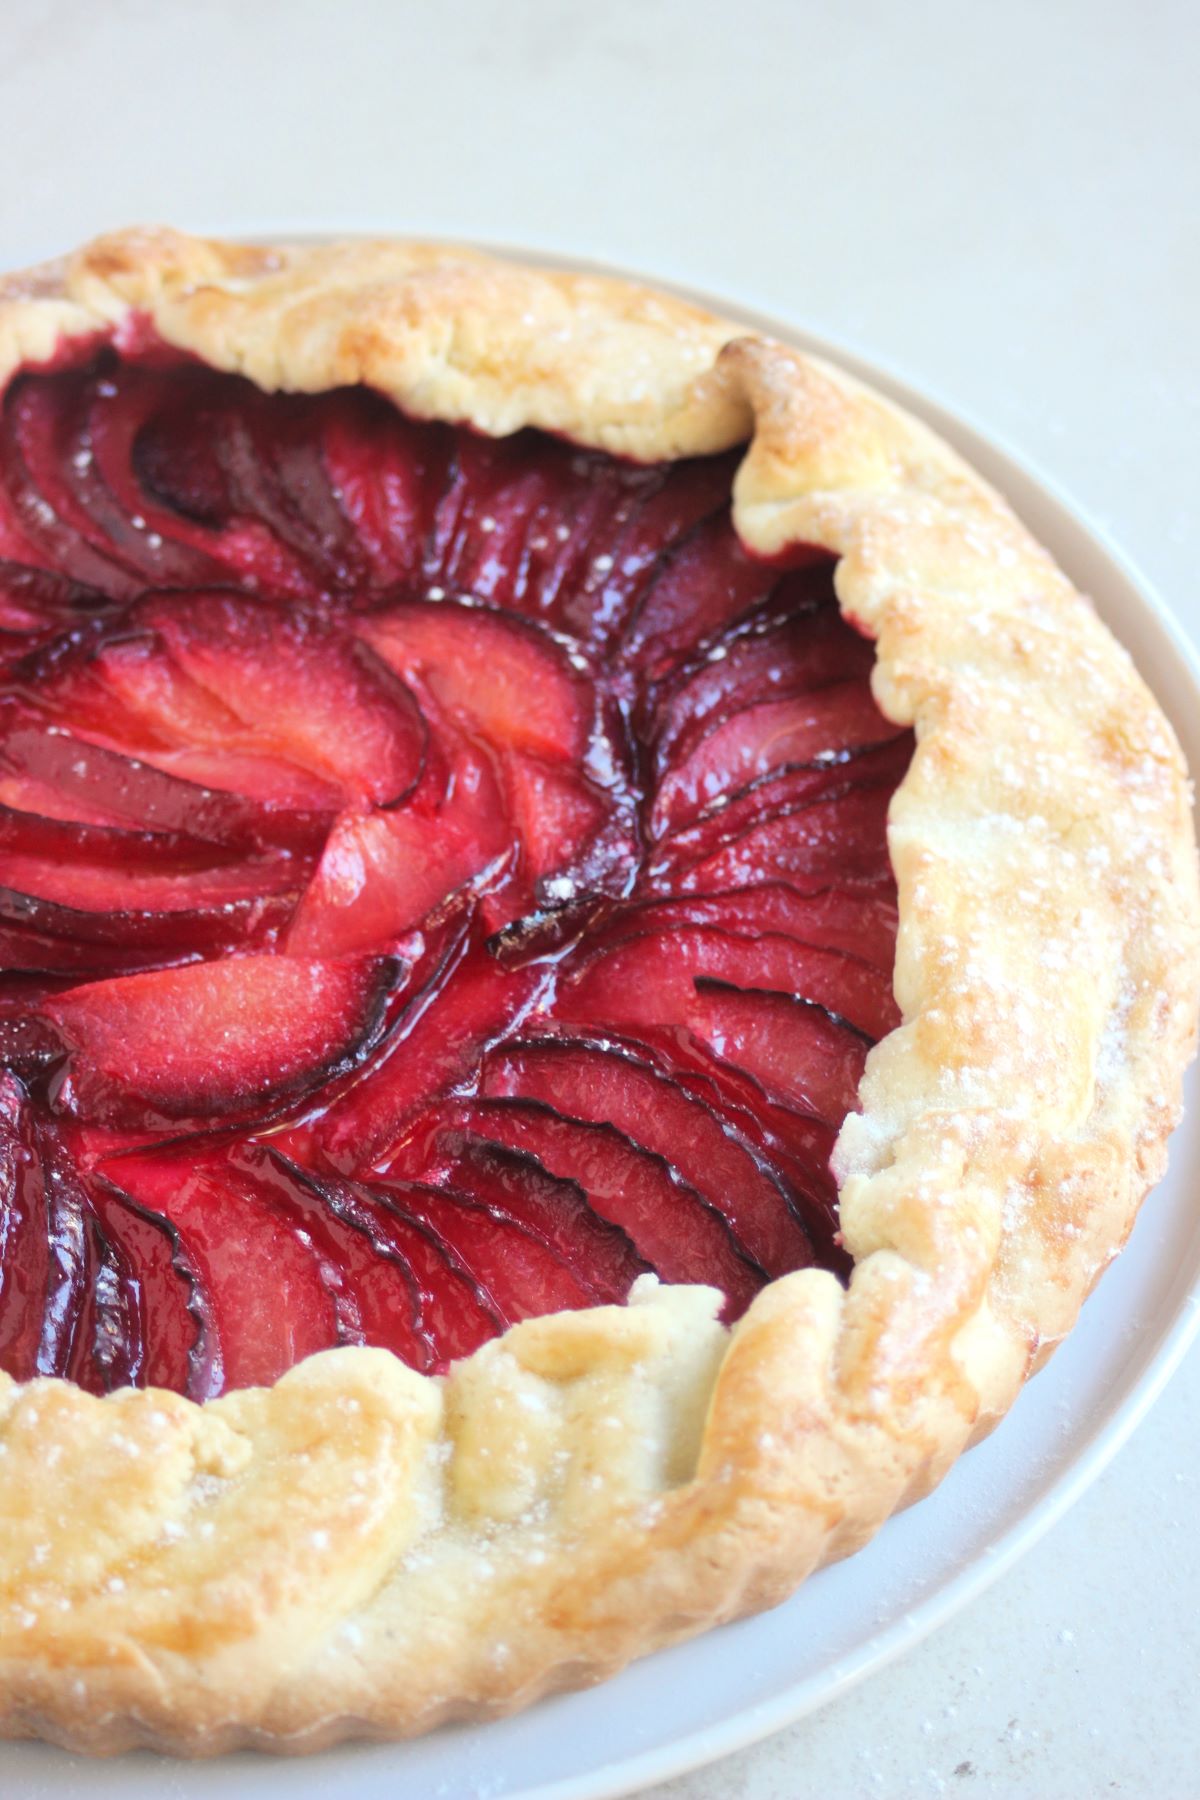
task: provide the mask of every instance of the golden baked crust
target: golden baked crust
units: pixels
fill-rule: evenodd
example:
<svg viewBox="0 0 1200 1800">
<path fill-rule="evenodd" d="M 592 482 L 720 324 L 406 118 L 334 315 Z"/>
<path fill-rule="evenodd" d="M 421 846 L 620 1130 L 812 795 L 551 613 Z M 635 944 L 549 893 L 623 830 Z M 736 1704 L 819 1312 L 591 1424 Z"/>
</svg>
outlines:
<svg viewBox="0 0 1200 1800">
<path fill-rule="evenodd" d="M 783 1597 L 814 1567 L 859 1547 L 895 1508 L 933 1487 L 963 1447 L 991 1426 L 1070 1324 L 1161 1170 L 1197 1023 L 1200 905 L 1186 772 L 1176 740 L 1128 658 L 999 498 L 931 433 L 834 369 L 649 290 L 614 280 L 531 271 L 455 249 L 381 243 L 269 250 L 130 231 L 0 288 L 0 382 L 71 335 L 134 332 L 145 319 L 169 342 L 272 390 L 368 382 L 415 416 L 468 421 L 492 434 L 534 425 L 637 458 L 673 457 L 750 444 L 735 483 L 735 525 L 763 553 L 803 538 L 835 551 L 841 606 L 877 638 L 876 698 L 892 720 L 915 725 L 919 746 L 889 816 L 901 917 L 895 983 L 905 1023 L 876 1048 L 836 1152 L 845 1239 L 857 1262 L 849 1291 L 814 1269 L 774 1282 L 731 1333 L 715 1322 L 716 1293 L 640 1282 L 629 1305 L 531 1320 L 432 1381 L 378 1350 L 339 1348 L 309 1359 L 271 1389 L 236 1392 L 201 1407 L 166 1392 L 125 1390 L 100 1400 L 58 1381 L 0 1385 L 0 1730 L 102 1752 L 142 1744 L 198 1755 L 246 1744 L 296 1750 L 509 1710 L 550 1689 L 598 1680 L 634 1656 Z"/>
</svg>

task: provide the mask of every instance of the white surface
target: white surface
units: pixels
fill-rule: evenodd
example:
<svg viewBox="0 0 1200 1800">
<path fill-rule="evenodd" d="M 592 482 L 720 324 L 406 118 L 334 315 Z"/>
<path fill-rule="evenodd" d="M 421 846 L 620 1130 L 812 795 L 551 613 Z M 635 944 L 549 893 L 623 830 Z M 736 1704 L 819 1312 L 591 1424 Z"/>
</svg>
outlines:
<svg viewBox="0 0 1200 1800">
<path fill-rule="evenodd" d="M 1194 91 L 1200 16 L 1189 0 L 1078 4 L 1013 0 L 1004 7 L 752 0 L 721 9 L 698 0 L 462 0 L 455 6 L 386 3 L 28 4 L 8 0 L 0 97 L 10 176 L 0 194 L 0 260 L 10 264 L 54 251 L 107 224 L 155 217 L 202 229 L 369 227 L 525 243 L 619 262 L 744 300 L 861 348 L 1013 444 L 1120 542 L 1195 635 L 1200 470 L 1198 296 L 1200 175 Z M 764 1800 L 947 1792 L 1024 1796 L 1195 1795 L 1200 1747 L 1199 1359 L 1194 1356 L 1111 1471 L 1035 1552 L 945 1630 L 804 1725 L 666 1790 L 676 1800 Z M 116 1774 L 77 1766 L 69 1784 L 10 1780 L 0 1759 L 0 1794 L 99 1794 Z M 1122 1266 L 1103 1284 L 1084 1329 L 1102 1344 Z M 1156 1202 L 1130 1250 L 1167 1230 L 1171 1220 Z M 271 1764 L 273 1793 L 300 1794 L 300 1770 Z M 1059 1373 L 1055 1365 L 1025 1396 L 1005 1435 L 1025 1429 L 1022 1412 Z M 922 1507 L 894 1529 L 933 1531 L 942 1515 Z M 744 1674 L 743 1639 L 727 1633 L 730 1669 Z M 392 1775 L 386 1791 L 426 1796 L 418 1783 Z M 156 1793 L 182 1792 L 183 1772 L 158 1778 Z M 999 1437 L 955 1472 L 967 1480 Z M 244 1792 L 231 1770 L 211 1791 Z M 1191 1177 L 1176 1159 L 1181 1206 Z"/>
</svg>

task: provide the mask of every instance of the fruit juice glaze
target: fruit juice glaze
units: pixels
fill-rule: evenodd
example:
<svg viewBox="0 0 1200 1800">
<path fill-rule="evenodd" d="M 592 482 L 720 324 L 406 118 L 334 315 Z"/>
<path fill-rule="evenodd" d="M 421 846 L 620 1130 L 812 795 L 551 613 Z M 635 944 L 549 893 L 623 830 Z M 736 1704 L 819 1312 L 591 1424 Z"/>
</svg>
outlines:
<svg viewBox="0 0 1200 1800">
<path fill-rule="evenodd" d="M 873 704 L 870 647 L 838 614 L 831 557 L 801 545 L 780 565 L 747 554 L 730 522 L 735 455 L 640 467 L 529 431 L 501 441 L 409 419 L 367 390 L 273 397 L 132 335 L 124 346 L 74 346 L 55 369 L 25 372 L 7 391 L 0 432 L 0 1363 L 17 1378 L 60 1374 L 90 1389 L 159 1384 L 199 1398 L 275 1378 L 301 1357 L 334 1344 L 376 1344 L 433 1373 L 527 1315 L 621 1301 L 639 1274 L 719 1286 L 731 1321 L 769 1279 L 814 1262 L 846 1275 L 828 1157 L 872 1044 L 898 1022 L 891 986 L 897 904 L 884 835 L 888 803 L 913 747 Z"/>
</svg>

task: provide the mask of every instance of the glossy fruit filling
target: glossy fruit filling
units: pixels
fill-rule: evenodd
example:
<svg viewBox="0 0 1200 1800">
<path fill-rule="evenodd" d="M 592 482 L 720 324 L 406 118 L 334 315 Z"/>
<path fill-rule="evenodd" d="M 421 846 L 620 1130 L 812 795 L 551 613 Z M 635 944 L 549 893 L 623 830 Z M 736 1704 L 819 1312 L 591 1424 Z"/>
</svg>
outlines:
<svg viewBox="0 0 1200 1800">
<path fill-rule="evenodd" d="M 91 1390 L 150 1382 L 200 1397 L 275 1378 L 301 1357 L 334 1344 L 381 1344 L 421 1371 L 436 1372 L 525 1316 L 622 1300 L 639 1274 L 719 1286 L 732 1321 L 769 1279 L 814 1263 L 845 1273 L 828 1157 L 872 1044 L 898 1021 L 891 988 L 896 909 L 884 818 L 912 748 L 870 695 L 871 646 L 839 617 L 829 557 L 808 547 L 773 565 L 744 551 L 729 519 L 734 456 L 636 467 L 529 432 L 501 441 L 407 419 L 367 391 L 275 398 L 146 345 L 124 356 L 92 347 L 11 385 L 0 426 L 0 1366 L 15 1376 L 63 1375 Z"/>
</svg>

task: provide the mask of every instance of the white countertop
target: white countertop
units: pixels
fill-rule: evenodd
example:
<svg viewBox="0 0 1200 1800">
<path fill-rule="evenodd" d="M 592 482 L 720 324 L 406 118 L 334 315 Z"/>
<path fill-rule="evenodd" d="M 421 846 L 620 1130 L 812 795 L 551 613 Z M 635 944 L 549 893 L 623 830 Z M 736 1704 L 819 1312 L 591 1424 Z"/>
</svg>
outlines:
<svg viewBox="0 0 1200 1800">
<path fill-rule="evenodd" d="M 190 7 L 139 0 L 7 0 L 0 105 L 8 177 L 0 194 L 0 263 L 14 265 L 66 248 L 103 226 L 156 219 L 202 230 L 373 229 L 525 245 L 627 265 L 760 307 L 858 349 L 1007 442 L 1105 529 L 1200 639 L 1200 145 L 1195 88 L 1200 62 L 1200 11 L 1188 0 L 963 3 L 959 0 L 749 0 L 719 8 L 702 0 L 379 0 L 212 0 Z M 1200 1353 L 1194 1354 L 1108 1473 L 1040 1545 L 947 1628 L 820 1714 L 760 1746 L 655 1791 L 674 1800 L 794 1800 L 805 1795 L 1188 1796 L 1200 1794 Z"/>
</svg>

